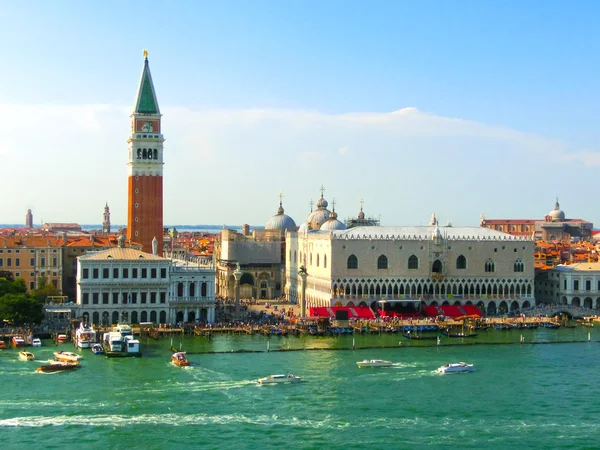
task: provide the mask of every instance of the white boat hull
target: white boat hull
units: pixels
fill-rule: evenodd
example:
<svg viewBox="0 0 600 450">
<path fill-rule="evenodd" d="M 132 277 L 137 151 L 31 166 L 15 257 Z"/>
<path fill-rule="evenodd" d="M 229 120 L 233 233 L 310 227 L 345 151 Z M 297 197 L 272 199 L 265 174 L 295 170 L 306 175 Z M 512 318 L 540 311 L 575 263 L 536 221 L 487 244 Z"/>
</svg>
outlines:
<svg viewBox="0 0 600 450">
<path fill-rule="evenodd" d="M 286 376 L 280 375 L 275 375 L 277 376 L 272 376 L 258 379 L 258 383 L 263 385 L 278 384 L 286 384 L 293 383 L 291 384 L 297 383 L 301 381 L 301 377 L 290 375 Z"/>
<path fill-rule="evenodd" d="M 449 364 L 441 367 L 437 369 L 438 373 L 446 374 L 463 373 L 473 372 L 476 371 L 472 364 L 460 363 L 455 364 Z"/>
</svg>

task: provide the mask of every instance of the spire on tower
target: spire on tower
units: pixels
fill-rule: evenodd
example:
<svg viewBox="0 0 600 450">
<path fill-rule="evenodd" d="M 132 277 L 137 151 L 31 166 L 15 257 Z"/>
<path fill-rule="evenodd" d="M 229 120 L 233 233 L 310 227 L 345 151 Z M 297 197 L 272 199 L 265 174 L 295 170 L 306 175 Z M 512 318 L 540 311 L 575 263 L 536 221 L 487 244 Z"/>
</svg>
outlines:
<svg viewBox="0 0 600 450">
<path fill-rule="evenodd" d="M 140 81 L 134 106 L 134 113 L 141 114 L 160 114 L 160 112 L 156 96 L 149 67 L 149 64 L 147 56 L 148 52 L 144 49 L 144 65 Z"/>
</svg>

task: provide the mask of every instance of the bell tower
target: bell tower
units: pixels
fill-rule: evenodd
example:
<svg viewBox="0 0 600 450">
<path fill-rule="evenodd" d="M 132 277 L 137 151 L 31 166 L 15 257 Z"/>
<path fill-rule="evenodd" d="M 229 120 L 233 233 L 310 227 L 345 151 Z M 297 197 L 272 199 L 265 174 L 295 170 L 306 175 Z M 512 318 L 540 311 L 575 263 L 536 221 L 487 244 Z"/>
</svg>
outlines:
<svg viewBox="0 0 600 450">
<path fill-rule="evenodd" d="M 158 245 L 158 255 L 162 255 L 163 251 L 163 145 L 164 139 L 161 133 L 161 116 L 150 71 L 147 51 L 144 49 L 144 64 L 131 119 L 131 133 L 128 140 L 129 155 L 128 164 L 128 204 L 127 237 L 128 241 L 141 244 L 144 252 L 152 252 L 152 242 L 155 237 Z"/>
</svg>

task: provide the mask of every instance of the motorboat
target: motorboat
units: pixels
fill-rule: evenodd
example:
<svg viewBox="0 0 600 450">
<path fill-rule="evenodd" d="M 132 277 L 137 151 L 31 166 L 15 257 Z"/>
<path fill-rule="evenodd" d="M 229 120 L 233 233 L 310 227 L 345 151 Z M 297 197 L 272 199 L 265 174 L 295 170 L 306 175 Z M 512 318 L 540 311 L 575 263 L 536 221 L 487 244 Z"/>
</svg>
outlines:
<svg viewBox="0 0 600 450">
<path fill-rule="evenodd" d="M 445 374 L 458 373 L 464 373 L 477 371 L 472 364 L 468 364 L 464 362 L 460 362 L 458 363 L 450 363 L 441 367 L 437 369 L 437 372 Z"/>
<path fill-rule="evenodd" d="M 80 367 L 78 362 L 72 363 L 74 362 L 56 361 L 51 361 L 51 363 L 46 365 L 41 366 L 36 369 L 39 372 L 51 372 L 64 371 L 73 370 Z"/>
<path fill-rule="evenodd" d="M 75 337 L 77 348 L 91 348 L 92 343 L 96 341 L 96 332 L 93 327 L 85 324 L 81 321 L 80 327 L 76 331 Z"/>
<path fill-rule="evenodd" d="M 41 339 L 37 338 L 33 338 L 32 342 L 32 346 L 35 347 L 41 347 L 42 343 L 41 344 Z"/>
<path fill-rule="evenodd" d="M 296 383 L 300 382 L 302 378 L 291 374 L 285 375 L 270 375 L 270 376 L 258 379 L 258 383 L 263 385 L 268 384 L 279 384 L 292 383 Z"/>
<path fill-rule="evenodd" d="M 35 359 L 35 357 L 33 353 L 26 351 L 20 351 L 19 354 L 19 359 L 23 361 L 30 361 Z"/>
<path fill-rule="evenodd" d="M 97 343 L 95 344 L 93 344 L 91 349 L 94 354 L 103 354 L 104 352 L 101 344 Z"/>
<path fill-rule="evenodd" d="M 23 337 L 21 336 L 16 335 L 12 337 L 12 343 L 13 347 L 17 348 L 18 347 L 22 347 L 26 346 L 26 343 Z"/>
<path fill-rule="evenodd" d="M 187 353 L 183 352 L 176 352 L 172 354 L 171 358 L 173 363 L 179 367 L 190 366 L 190 361 L 186 358 L 185 354 Z"/>
<path fill-rule="evenodd" d="M 63 343 L 67 341 L 67 339 L 68 339 L 66 334 L 60 334 L 57 336 L 57 340 L 59 343 Z"/>
<path fill-rule="evenodd" d="M 72 352 L 62 351 L 58 352 L 54 352 L 55 359 L 59 361 L 68 362 L 78 362 L 82 357 L 82 356 Z"/>
<path fill-rule="evenodd" d="M 394 366 L 394 363 L 384 360 L 365 360 L 355 363 L 357 364 L 359 368 L 374 367 L 390 367 Z"/>
<path fill-rule="evenodd" d="M 4 340 L 0 340 L 0 350 L 6 349 L 6 342 L 5 344 Z"/>
</svg>

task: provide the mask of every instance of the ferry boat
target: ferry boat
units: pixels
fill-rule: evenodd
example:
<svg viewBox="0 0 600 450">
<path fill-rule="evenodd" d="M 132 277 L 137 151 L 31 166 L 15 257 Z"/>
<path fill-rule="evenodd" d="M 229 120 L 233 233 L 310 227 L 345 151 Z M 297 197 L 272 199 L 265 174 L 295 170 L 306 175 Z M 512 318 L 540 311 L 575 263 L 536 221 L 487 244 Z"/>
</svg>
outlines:
<svg viewBox="0 0 600 450">
<path fill-rule="evenodd" d="M 179 367 L 190 366 L 190 362 L 189 361 L 186 357 L 184 352 L 177 352 L 172 354 L 171 358 L 173 363 Z"/>
<path fill-rule="evenodd" d="M 20 351 L 19 354 L 19 359 L 23 361 L 30 361 L 35 359 L 35 357 L 33 353 L 26 351 Z"/>
<path fill-rule="evenodd" d="M 40 347 L 42 346 L 41 339 L 37 338 L 33 338 L 32 342 L 32 346 L 35 347 Z"/>
<path fill-rule="evenodd" d="M 355 363 L 357 364 L 359 368 L 374 367 L 390 367 L 394 366 L 394 363 L 384 360 L 365 360 Z"/>
<path fill-rule="evenodd" d="M 56 360 L 64 362 L 78 362 L 82 357 L 82 356 L 72 352 L 61 351 L 59 352 L 54 352 L 54 357 L 55 355 Z"/>
<path fill-rule="evenodd" d="M 457 373 L 463 373 L 472 372 L 476 371 L 472 364 L 468 364 L 464 362 L 460 362 L 458 363 L 450 363 L 439 368 L 437 370 L 438 373 L 448 374 Z"/>
<path fill-rule="evenodd" d="M 93 327 L 85 324 L 81 321 L 80 327 L 76 331 L 76 344 L 78 348 L 90 348 L 92 344 L 96 341 L 96 332 Z"/>
<path fill-rule="evenodd" d="M 268 384 L 279 384 L 292 383 L 292 384 L 300 382 L 302 378 L 289 373 L 288 375 L 270 375 L 270 376 L 258 379 L 258 383 L 263 385 Z"/>
<path fill-rule="evenodd" d="M 103 354 L 104 352 L 101 344 L 97 343 L 92 345 L 91 350 L 94 354 Z"/>
<path fill-rule="evenodd" d="M 62 361 L 53 361 L 49 364 L 40 366 L 35 371 L 42 372 L 49 372 L 66 371 L 73 370 L 80 367 L 78 362 L 75 363 Z"/>
<path fill-rule="evenodd" d="M 24 338 L 21 336 L 20 336 L 17 335 L 12 337 L 12 344 L 15 348 L 20 347 L 25 347 L 26 345 Z"/>
</svg>

